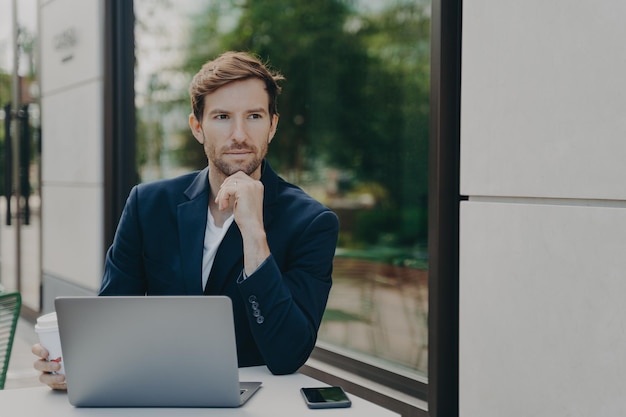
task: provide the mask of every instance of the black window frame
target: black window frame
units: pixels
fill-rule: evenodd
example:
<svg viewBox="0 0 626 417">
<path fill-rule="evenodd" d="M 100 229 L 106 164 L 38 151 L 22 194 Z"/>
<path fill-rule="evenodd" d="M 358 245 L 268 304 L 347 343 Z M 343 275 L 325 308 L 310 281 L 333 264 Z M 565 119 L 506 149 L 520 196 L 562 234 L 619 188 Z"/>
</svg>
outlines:
<svg viewBox="0 0 626 417">
<path fill-rule="evenodd" d="M 461 198 L 460 191 L 460 120 L 462 25 L 463 0 L 433 0 L 431 39 L 431 111 L 430 120 L 431 134 L 429 164 L 429 333 L 429 386 L 428 407 L 430 416 L 458 416 L 459 371 L 459 211 Z"/>
<path fill-rule="evenodd" d="M 399 400 L 345 377 L 308 366 L 303 367 L 303 372 L 329 383 L 342 383 L 356 394 L 405 415 L 438 417 L 458 416 L 458 349 L 459 209 L 460 197 L 459 186 L 462 0 L 432 0 L 431 27 L 430 133 L 429 150 L 429 236 L 428 241 L 429 261 L 428 378 L 411 378 L 317 346 L 312 358 L 348 373 L 423 401 L 427 406 L 422 408 Z M 134 23 L 133 1 L 117 0 L 105 0 L 105 134 L 105 218 L 104 225 L 105 249 L 111 244 L 128 192 L 137 180 L 135 161 L 136 142 L 134 96 Z"/>
<path fill-rule="evenodd" d="M 112 243 L 119 219 L 131 188 L 137 183 L 138 177 L 136 171 L 136 131 L 134 80 L 135 58 L 133 1 L 117 0 L 105 0 L 104 5 L 105 26 L 104 33 L 104 155 L 104 248 L 108 248 Z"/>
</svg>

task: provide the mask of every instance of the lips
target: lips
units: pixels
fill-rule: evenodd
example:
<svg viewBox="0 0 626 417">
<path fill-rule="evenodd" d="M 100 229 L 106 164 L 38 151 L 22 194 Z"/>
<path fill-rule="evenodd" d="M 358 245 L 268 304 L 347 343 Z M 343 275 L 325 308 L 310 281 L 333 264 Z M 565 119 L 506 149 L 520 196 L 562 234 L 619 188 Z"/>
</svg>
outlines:
<svg viewBox="0 0 626 417">
<path fill-rule="evenodd" d="M 229 152 L 224 154 L 225 159 L 226 158 L 231 158 L 236 160 L 240 160 L 247 159 L 249 156 L 254 155 L 250 152 Z"/>
<path fill-rule="evenodd" d="M 231 148 L 224 151 L 225 156 L 226 155 L 235 155 L 233 156 L 245 155 L 254 153 L 252 149 L 245 147 L 247 148 L 241 148 L 237 147 L 239 148 Z"/>
</svg>

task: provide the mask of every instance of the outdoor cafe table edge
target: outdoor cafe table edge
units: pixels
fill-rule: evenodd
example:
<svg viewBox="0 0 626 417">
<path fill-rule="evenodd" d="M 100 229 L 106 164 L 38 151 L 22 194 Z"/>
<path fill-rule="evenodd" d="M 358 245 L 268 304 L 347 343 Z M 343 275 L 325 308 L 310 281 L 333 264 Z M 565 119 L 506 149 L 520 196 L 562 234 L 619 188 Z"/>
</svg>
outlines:
<svg viewBox="0 0 626 417">
<path fill-rule="evenodd" d="M 300 392 L 300 387 L 314 387 L 328 385 L 299 373 L 278 376 L 272 375 L 265 366 L 239 368 L 240 381 L 262 381 L 262 388 L 245 404 L 238 408 L 75 408 L 68 401 L 66 393 L 52 390 L 46 386 L 31 388 L 0 390 L 0 407 L 3 415 L 18 415 L 22 417 L 51 417 L 114 416 L 118 417 L 203 416 L 281 417 L 308 416 L 326 417 L 345 416 L 373 416 L 382 417 L 399 415 L 393 412 L 349 393 L 352 404 L 351 408 L 319 410 L 308 409 Z"/>
</svg>

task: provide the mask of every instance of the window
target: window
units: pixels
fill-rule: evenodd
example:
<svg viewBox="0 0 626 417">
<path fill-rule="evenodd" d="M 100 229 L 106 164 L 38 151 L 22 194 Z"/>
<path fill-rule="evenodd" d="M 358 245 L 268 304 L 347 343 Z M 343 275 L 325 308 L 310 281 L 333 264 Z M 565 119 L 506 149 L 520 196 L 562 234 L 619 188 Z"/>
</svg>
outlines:
<svg viewBox="0 0 626 417">
<path fill-rule="evenodd" d="M 135 0 L 135 97 L 137 120 L 137 166 L 141 181 L 173 176 L 206 166 L 205 156 L 187 127 L 189 108 L 187 86 L 191 77 L 206 60 L 227 49 L 254 51 L 287 77 L 278 104 L 281 117 L 278 132 L 267 157 L 272 165 L 285 179 L 298 184 L 337 213 L 341 224 L 340 239 L 335 261 L 334 284 L 320 332 L 315 357 L 427 401 L 436 410 L 435 400 L 455 407 L 455 364 L 448 361 L 456 348 L 455 285 L 455 208 L 458 204 L 457 168 L 458 122 L 458 65 L 459 5 L 427 0 L 347 0 L 201 1 Z M 432 66 L 438 69 L 431 81 L 431 50 L 441 51 L 445 44 L 453 46 L 447 56 L 434 56 Z M 432 94 L 430 85 L 442 83 L 443 78 L 454 82 Z M 429 140 L 439 141 L 444 135 L 447 145 L 429 149 Z M 443 126 L 442 116 L 449 117 L 452 122 Z M 433 296 L 446 301 L 432 304 Z M 446 71 L 441 59 L 450 61 Z M 448 24 L 453 30 L 442 30 Z"/>
<path fill-rule="evenodd" d="M 40 309 L 41 263 L 41 168 L 40 158 L 41 146 L 41 116 L 39 104 L 39 95 L 37 2 L 32 0 L 18 2 L 1 2 L 2 14 L 0 18 L 0 166 L 0 281 L 6 290 L 19 290 L 22 295 L 24 316 L 36 317 Z"/>
</svg>

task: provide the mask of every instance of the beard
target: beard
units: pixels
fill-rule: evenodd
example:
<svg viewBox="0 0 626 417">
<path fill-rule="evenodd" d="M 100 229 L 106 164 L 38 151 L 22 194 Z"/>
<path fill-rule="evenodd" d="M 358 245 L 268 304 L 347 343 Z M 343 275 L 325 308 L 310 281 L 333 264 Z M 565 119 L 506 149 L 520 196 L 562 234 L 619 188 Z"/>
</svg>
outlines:
<svg viewBox="0 0 626 417">
<path fill-rule="evenodd" d="M 205 141 L 205 152 L 208 159 L 218 171 L 220 171 L 226 178 L 237 172 L 241 171 L 249 176 L 257 170 L 261 164 L 267 153 L 268 148 L 267 143 L 260 150 L 254 146 L 245 144 L 243 145 L 233 145 L 223 148 L 221 154 L 223 154 L 231 150 L 246 150 L 252 153 L 254 157 L 243 162 L 233 163 L 229 163 L 224 159 L 219 157 L 217 151 L 214 146 Z"/>
</svg>

